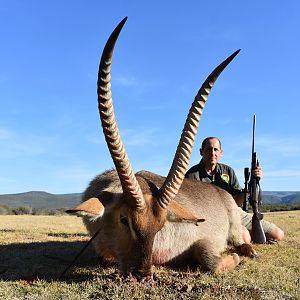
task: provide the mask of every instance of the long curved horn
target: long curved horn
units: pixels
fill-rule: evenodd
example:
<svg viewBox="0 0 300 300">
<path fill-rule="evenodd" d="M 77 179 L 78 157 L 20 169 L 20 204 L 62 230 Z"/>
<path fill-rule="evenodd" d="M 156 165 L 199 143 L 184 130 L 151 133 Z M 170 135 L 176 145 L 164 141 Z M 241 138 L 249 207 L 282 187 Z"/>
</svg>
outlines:
<svg viewBox="0 0 300 300">
<path fill-rule="evenodd" d="M 111 77 L 111 66 L 114 47 L 120 32 L 127 19 L 126 16 L 119 24 L 111 34 L 104 48 L 101 58 L 98 75 L 98 105 L 103 132 L 111 155 L 114 163 L 122 186 L 123 192 L 126 196 L 126 198 L 136 209 L 143 209 L 145 204 L 142 192 L 133 171 L 120 136 L 115 117 L 112 100 L 111 85 L 110 81 Z"/>
<path fill-rule="evenodd" d="M 159 196 L 158 200 L 161 207 L 166 208 L 169 202 L 174 199 L 178 192 L 182 183 L 190 161 L 190 158 L 195 138 L 202 113 L 204 107 L 209 94 L 216 80 L 221 73 L 234 58 L 238 54 L 240 50 L 237 50 L 217 67 L 213 71 L 207 78 L 196 95 L 191 107 L 183 129 L 173 162 L 167 177 L 159 192 Z"/>
</svg>

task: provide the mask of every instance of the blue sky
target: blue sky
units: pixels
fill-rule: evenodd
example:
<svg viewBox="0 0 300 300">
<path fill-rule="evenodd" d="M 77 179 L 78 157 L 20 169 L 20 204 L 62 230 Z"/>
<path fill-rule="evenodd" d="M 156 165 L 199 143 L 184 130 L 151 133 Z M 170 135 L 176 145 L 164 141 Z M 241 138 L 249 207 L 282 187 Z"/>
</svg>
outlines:
<svg viewBox="0 0 300 300">
<path fill-rule="evenodd" d="M 264 173 L 261 189 L 272 191 L 299 191 L 300 167 L 299 99 L 300 39 L 300 2 L 296 0 L 282 2 L 277 0 L 230 1 L 139 1 L 113 0 L 107 1 L 51 0 L 0 0 L 0 184 L 0 194 L 40 190 L 58 194 L 63 193 L 82 192 L 95 175 L 114 166 L 103 138 L 98 115 L 96 89 L 98 65 L 102 50 L 107 38 L 116 25 L 127 15 L 128 19 L 116 45 L 112 69 L 112 89 L 116 115 L 125 147 L 135 172 L 142 169 L 166 175 L 171 164 L 187 113 L 197 91 L 211 70 L 233 52 L 241 47 L 241 52 L 219 78 L 210 95 L 201 120 L 190 165 L 198 163 L 200 143 L 205 136 L 217 136 L 222 140 L 223 154 L 222 162 L 230 165 L 235 169 L 241 184 L 243 183 L 243 168 L 250 165 L 253 114 L 257 115 L 256 148 Z"/>
</svg>

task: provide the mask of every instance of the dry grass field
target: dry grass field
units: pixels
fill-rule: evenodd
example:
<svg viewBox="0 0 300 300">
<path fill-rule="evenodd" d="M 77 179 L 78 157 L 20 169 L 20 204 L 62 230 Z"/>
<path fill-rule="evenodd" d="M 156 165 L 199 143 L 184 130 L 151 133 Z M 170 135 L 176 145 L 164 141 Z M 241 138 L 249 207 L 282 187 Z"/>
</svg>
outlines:
<svg viewBox="0 0 300 300">
<path fill-rule="evenodd" d="M 286 240 L 277 244 L 255 246 L 260 256 L 254 260 L 246 259 L 234 270 L 226 274 L 212 275 L 202 273 L 197 270 L 179 270 L 160 267 L 155 269 L 156 286 L 137 283 L 129 278 L 122 278 L 114 267 L 101 267 L 90 245 L 71 269 L 67 273 L 62 280 L 58 280 L 59 276 L 85 244 L 89 238 L 79 218 L 68 216 L 0 216 L 0 299 L 47 299 L 51 300 L 64 299 L 186 299 L 300 299 L 300 211 L 285 212 L 265 214 L 265 218 L 274 222 L 284 229 L 286 233 Z"/>
</svg>

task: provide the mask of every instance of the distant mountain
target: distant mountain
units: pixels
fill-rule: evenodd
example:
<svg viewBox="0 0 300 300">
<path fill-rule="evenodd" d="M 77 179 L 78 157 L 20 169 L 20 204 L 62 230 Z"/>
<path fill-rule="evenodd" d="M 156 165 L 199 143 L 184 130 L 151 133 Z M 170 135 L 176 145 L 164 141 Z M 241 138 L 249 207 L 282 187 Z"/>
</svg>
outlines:
<svg viewBox="0 0 300 300">
<path fill-rule="evenodd" d="M 51 194 L 46 192 L 38 191 L 32 191 L 30 192 L 21 193 L 15 194 L 8 194 L 0 195 L 0 205 L 6 205 L 10 207 L 18 207 L 29 206 L 33 208 L 40 209 L 44 208 L 47 209 L 67 209 L 72 207 L 80 203 L 82 194 L 81 193 L 61 194 Z M 300 192 L 277 192 L 263 191 L 263 203 L 268 204 L 279 204 L 283 205 L 288 204 L 293 204 L 300 203 Z"/>
<path fill-rule="evenodd" d="M 46 192 L 38 191 L 33 191 L 29 192 L 14 194 L 8 194 L 0 195 L 0 204 L 3 204 L 12 207 L 29 206 L 33 208 L 39 209 L 43 208 L 48 209 L 63 209 L 72 207 L 77 204 L 81 202 L 81 193 L 63 194 L 51 194 Z"/>
<path fill-rule="evenodd" d="M 283 192 L 285 191 L 276 192 L 264 191 L 263 194 L 263 202 L 267 204 L 293 204 L 300 203 L 300 192 Z"/>
</svg>

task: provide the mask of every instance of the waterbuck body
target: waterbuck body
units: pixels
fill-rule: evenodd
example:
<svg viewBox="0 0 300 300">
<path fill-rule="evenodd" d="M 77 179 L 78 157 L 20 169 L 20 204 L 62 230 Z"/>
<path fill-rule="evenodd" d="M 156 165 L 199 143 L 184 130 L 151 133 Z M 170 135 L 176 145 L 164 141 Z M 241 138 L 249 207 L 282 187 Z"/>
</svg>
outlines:
<svg viewBox="0 0 300 300">
<path fill-rule="evenodd" d="M 241 219 L 237 205 L 229 193 L 210 184 L 184 179 L 184 175 L 187 170 L 200 118 L 209 93 L 213 85 L 220 74 L 233 59 L 239 51 L 235 52 L 223 62 L 210 74 L 202 85 L 193 102 L 183 129 L 174 159 L 167 177 L 163 177 L 147 171 L 141 171 L 135 174 L 131 166 L 121 139 L 114 114 L 110 85 L 110 73 L 113 51 L 118 36 L 126 21 L 126 17 L 116 28 L 108 39 L 103 51 L 99 68 L 98 79 L 98 104 L 101 122 L 106 142 L 116 169 L 104 172 L 93 179 L 84 193 L 82 203 L 68 212 L 82 216 L 88 231 L 92 235 L 98 232 L 94 242 L 97 254 L 104 260 L 117 263 L 121 272 L 125 274 L 131 273 L 136 276 L 144 278 L 152 275 L 152 264 L 185 265 L 191 264 L 199 266 L 204 270 L 213 272 L 230 270 L 240 262 L 238 254 L 221 257 L 221 253 L 229 243 L 239 248 L 244 255 L 251 255 L 255 253 L 251 246 L 243 243 Z"/>
<path fill-rule="evenodd" d="M 220 254 L 225 250 L 228 244 L 238 247 L 247 255 L 251 255 L 255 253 L 251 246 L 243 244 L 241 219 L 237 206 L 230 194 L 223 190 L 208 183 L 185 179 L 182 184 L 180 189 L 174 200 L 170 202 L 166 210 L 162 227 L 158 232 L 154 224 L 149 222 L 149 212 L 145 222 L 150 223 L 151 234 L 147 233 L 149 239 L 154 236 L 153 246 L 148 249 L 150 257 L 147 271 L 143 270 L 142 275 L 146 276 L 151 273 L 151 265 L 198 266 L 205 271 L 225 271 L 236 266 L 239 262 L 238 255 L 222 258 Z M 97 176 L 93 179 L 83 195 L 83 205 L 68 211 L 83 217 L 84 224 L 91 236 L 100 231 L 94 241 L 95 251 L 102 260 L 119 264 L 120 271 L 124 274 L 137 271 L 134 267 L 141 257 L 139 248 L 135 251 L 136 234 L 133 223 L 131 207 L 123 200 L 122 188 L 116 170 L 111 170 Z M 140 171 L 135 175 L 149 201 L 148 205 L 153 211 L 153 206 L 159 210 L 155 196 L 166 178 L 147 171 Z"/>
</svg>

